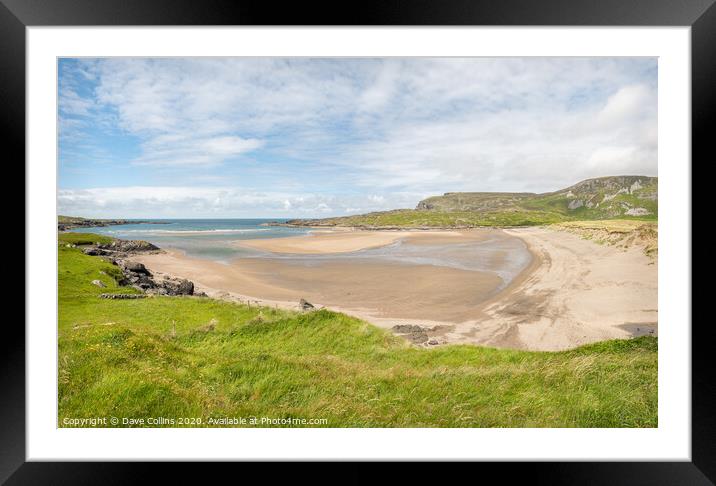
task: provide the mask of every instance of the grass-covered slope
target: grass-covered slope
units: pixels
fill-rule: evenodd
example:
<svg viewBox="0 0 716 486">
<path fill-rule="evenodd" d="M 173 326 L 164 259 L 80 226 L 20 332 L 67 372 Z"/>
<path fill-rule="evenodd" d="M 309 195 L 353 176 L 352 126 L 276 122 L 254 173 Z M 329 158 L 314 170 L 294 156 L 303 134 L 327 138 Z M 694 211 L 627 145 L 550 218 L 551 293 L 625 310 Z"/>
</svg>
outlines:
<svg viewBox="0 0 716 486">
<path fill-rule="evenodd" d="M 606 244 L 626 249 L 635 246 L 641 247 L 647 255 L 655 258 L 658 253 L 658 223 L 654 221 L 622 220 L 571 221 L 554 224 L 552 228 L 573 233 L 585 239 L 591 240 L 599 244 Z"/>
<path fill-rule="evenodd" d="M 420 201 L 415 210 L 407 209 L 371 213 L 360 215 L 312 220 L 291 220 L 288 224 L 320 226 L 389 227 L 453 227 L 537 225 L 576 220 L 592 220 L 622 218 L 640 220 L 656 220 L 658 216 L 658 179 L 654 177 L 638 176 L 614 176 L 586 180 L 565 189 L 545 194 L 522 193 L 467 192 L 443 194 Z"/>
<path fill-rule="evenodd" d="M 65 418 L 110 417 L 125 418 L 198 418 L 200 422 L 189 425 L 207 426 L 226 417 L 325 419 L 319 426 L 350 427 L 657 427 L 657 339 L 648 337 L 605 342 L 559 353 L 511 351 L 471 346 L 443 346 L 432 350 L 413 348 L 399 338 L 355 318 L 324 310 L 306 313 L 254 307 L 198 297 L 156 297 L 134 300 L 112 300 L 97 298 L 102 292 L 137 292 L 115 285 L 116 268 L 99 258 L 87 256 L 67 242 L 77 243 L 81 236 L 61 234 L 59 249 L 59 426 L 67 426 Z M 93 279 L 103 280 L 107 289 L 91 285 Z M 285 425 L 258 422 L 258 426 Z M 84 236 L 84 241 L 93 241 L 95 236 Z"/>
<path fill-rule="evenodd" d="M 341 217 L 312 220 L 292 220 L 286 224 L 301 226 L 344 226 L 362 228 L 458 228 L 488 226 L 517 226 L 540 225 L 560 222 L 565 219 L 559 214 L 541 211 L 493 211 L 487 212 L 465 211 L 429 211 L 404 209 Z"/>
</svg>

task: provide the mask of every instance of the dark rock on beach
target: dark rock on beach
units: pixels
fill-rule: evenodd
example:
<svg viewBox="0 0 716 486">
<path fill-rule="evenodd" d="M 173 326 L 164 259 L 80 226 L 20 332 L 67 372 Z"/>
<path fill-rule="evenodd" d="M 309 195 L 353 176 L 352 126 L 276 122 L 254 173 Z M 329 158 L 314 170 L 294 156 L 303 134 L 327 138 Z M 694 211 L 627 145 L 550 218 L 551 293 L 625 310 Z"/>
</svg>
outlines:
<svg viewBox="0 0 716 486">
<path fill-rule="evenodd" d="M 163 281 L 159 282 L 159 286 L 166 292 L 166 295 L 194 295 L 194 286 L 193 282 L 185 279 L 171 278 L 165 278 Z"/>
<path fill-rule="evenodd" d="M 421 326 L 415 325 L 396 325 L 392 327 L 392 331 L 397 334 L 404 334 L 416 332 L 424 332 L 425 330 Z"/>
<path fill-rule="evenodd" d="M 141 274 L 151 276 L 151 274 L 146 268 L 143 264 L 137 262 L 129 261 L 124 261 L 120 266 L 124 271 L 136 274 Z"/>
<path fill-rule="evenodd" d="M 115 239 L 112 242 L 98 245 L 96 248 L 116 253 L 147 253 L 160 251 L 160 248 L 146 241 L 140 240 L 130 240 Z"/>
<path fill-rule="evenodd" d="M 435 339 L 430 339 L 427 333 L 428 330 L 418 325 L 394 325 L 391 330 L 396 334 L 406 339 L 412 343 L 418 345 L 428 344 L 433 345 L 438 344 Z"/>
<path fill-rule="evenodd" d="M 128 240 L 114 239 L 111 243 L 99 244 L 84 249 L 83 253 L 92 256 L 99 256 L 121 269 L 121 277 L 115 277 L 119 286 L 130 286 L 143 292 L 143 294 L 101 294 L 101 298 L 119 299 L 140 297 L 132 297 L 128 295 L 140 295 L 144 297 L 148 294 L 173 296 L 194 295 L 194 283 L 186 279 L 169 277 L 157 278 L 141 263 L 129 259 L 132 255 L 163 252 L 160 248 L 148 242 L 140 240 Z M 118 297 L 109 297 L 113 295 Z"/>
</svg>

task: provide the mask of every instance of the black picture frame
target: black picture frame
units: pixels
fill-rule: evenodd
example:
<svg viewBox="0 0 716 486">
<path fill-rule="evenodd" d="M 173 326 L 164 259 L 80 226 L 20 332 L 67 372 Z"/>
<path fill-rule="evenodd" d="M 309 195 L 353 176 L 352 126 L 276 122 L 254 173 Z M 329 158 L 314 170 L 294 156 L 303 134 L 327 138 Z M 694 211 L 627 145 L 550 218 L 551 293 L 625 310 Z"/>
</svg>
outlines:
<svg viewBox="0 0 716 486">
<path fill-rule="evenodd" d="M 219 25 L 408 25 L 615 26 L 691 26 L 692 59 L 692 169 L 716 160 L 712 133 L 716 109 L 716 0 L 507 0 L 495 1 L 449 0 L 436 1 L 364 0 L 360 2 L 337 2 L 327 5 L 292 2 L 280 6 L 268 1 L 192 0 L 0 0 L 0 131 L 4 140 L 3 157 L 7 161 L 25 160 L 25 28 L 30 26 Z M 529 474 L 532 484 L 713 484 L 716 479 L 716 381 L 711 369 L 713 326 L 709 320 L 695 320 L 692 330 L 692 462 L 594 463 L 523 463 L 516 469 L 509 465 L 510 475 L 517 471 Z M 0 355 L 0 483 L 15 484 L 123 484 L 133 480 L 141 463 L 55 463 L 25 462 L 25 334 L 15 319 L 5 318 Z M 185 466 L 164 464 L 165 478 L 186 474 Z M 481 475 L 492 472 L 505 473 L 506 464 L 480 464 Z M 411 470 L 424 478 L 432 467 L 405 470 L 404 479 L 408 479 Z M 693 286 L 692 296 L 705 297 L 708 286 Z M 693 248 L 692 257 L 707 257 Z M 701 214 L 701 206 L 693 204 L 694 213 Z M 439 467 L 433 471 L 446 472 Z"/>
</svg>

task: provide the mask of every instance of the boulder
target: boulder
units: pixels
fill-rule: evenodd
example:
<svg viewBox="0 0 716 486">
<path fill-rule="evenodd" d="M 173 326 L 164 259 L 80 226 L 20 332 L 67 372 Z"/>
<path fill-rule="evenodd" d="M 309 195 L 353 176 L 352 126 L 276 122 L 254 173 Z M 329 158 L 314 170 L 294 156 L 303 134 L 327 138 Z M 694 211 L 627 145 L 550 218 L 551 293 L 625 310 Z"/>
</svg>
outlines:
<svg viewBox="0 0 716 486">
<path fill-rule="evenodd" d="M 315 306 L 309 302 L 302 298 L 299 302 L 299 307 L 303 310 L 305 311 L 310 310 L 315 308 Z"/>
<path fill-rule="evenodd" d="M 91 247 L 83 250 L 83 253 L 90 256 L 104 256 L 111 255 L 111 252 L 109 252 L 100 248 L 95 247 Z"/>
<path fill-rule="evenodd" d="M 165 289 L 168 295 L 193 295 L 194 291 L 194 285 L 191 281 L 184 279 L 176 279 L 168 278 L 163 280 L 159 285 Z"/>
<path fill-rule="evenodd" d="M 416 325 L 396 325 L 392 327 L 392 332 L 399 334 L 406 334 L 416 332 L 422 332 L 426 331 L 420 326 Z"/>
<path fill-rule="evenodd" d="M 395 325 L 392 329 L 393 332 L 415 344 L 423 344 L 428 342 L 429 338 L 425 328 L 418 325 Z"/>
<path fill-rule="evenodd" d="M 423 344 L 429 340 L 427 333 L 423 330 L 419 332 L 413 332 L 406 334 L 401 334 L 401 336 L 415 344 Z"/>
<path fill-rule="evenodd" d="M 136 283 L 140 288 L 144 289 L 144 290 L 153 288 L 156 286 L 155 283 L 149 276 L 145 275 L 140 275 L 137 280 Z"/>
<path fill-rule="evenodd" d="M 123 266 L 125 270 L 133 273 L 137 273 L 151 276 L 151 274 L 146 268 L 143 264 L 136 262 L 129 261 L 125 261 Z"/>
<path fill-rule="evenodd" d="M 160 250 L 158 247 L 146 241 L 140 240 L 127 240 L 115 239 L 109 243 L 98 245 L 98 248 L 111 251 L 111 252 L 132 253 L 139 253 L 156 252 Z"/>
</svg>

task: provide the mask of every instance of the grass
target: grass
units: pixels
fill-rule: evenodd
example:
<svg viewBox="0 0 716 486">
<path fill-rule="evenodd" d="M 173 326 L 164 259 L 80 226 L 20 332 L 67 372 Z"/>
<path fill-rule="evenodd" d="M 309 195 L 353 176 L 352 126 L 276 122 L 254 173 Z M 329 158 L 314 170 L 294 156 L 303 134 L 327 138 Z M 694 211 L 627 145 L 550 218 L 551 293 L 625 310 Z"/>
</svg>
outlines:
<svg viewBox="0 0 716 486">
<path fill-rule="evenodd" d="M 479 227 L 509 227 L 545 225 L 574 222 L 609 220 L 605 214 L 585 207 L 568 211 L 555 203 L 553 207 L 547 200 L 529 202 L 524 208 L 513 208 L 501 210 L 472 211 L 426 210 L 405 209 L 370 213 L 359 215 L 328 218 L 317 220 L 298 220 L 304 225 L 329 226 L 343 226 L 363 228 L 388 228 L 392 227 L 411 228 L 429 227 L 434 228 Z M 620 216 L 622 221 L 645 222 L 653 222 L 657 220 L 657 216 L 653 214 L 644 216 Z"/>
<path fill-rule="evenodd" d="M 66 244 L 71 241 L 93 241 L 95 237 L 61 234 L 59 249 L 59 426 L 65 426 L 64 419 L 95 417 L 143 418 L 162 417 L 175 420 L 160 426 L 212 426 L 207 422 L 225 417 L 268 417 L 272 419 L 326 419 L 320 426 L 337 427 L 657 427 L 657 339 L 650 337 L 603 342 L 564 352 L 527 352 L 462 345 L 425 349 L 415 348 L 391 334 L 352 317 L 326 310 L 304 313 L 256 307 L 197 297 L 157 297 L 135 300 L 110 300 L 97 298 L 102 292 L 136 292 L 115 284 L 116 267 Z M 198 418 L 202 423 L 178 424 L 179 417 Z M 101 290 L 89 282 L 100 278 L 108 287 Z"/>
<path fill-rule="evenodd" d="M 565 222 L 552 225 L 553 228 L 570 232 L 600 244 L 606 244 L 623 248 L 629 248 L 633 246 L 639 246 L 643 248 L 646 255 L 656 259 L 658 252 L 658 221 L 653 221 L 615 219 L 611 220 L 577 221 Z"/>
<path fill-rule="evenodd" d="M 62 233 L 57 236 L 60 243 L 72 245 L 89 245 L 98 243 L 101 244 L 106 244 L 111 242 L 113 238 L 106 236 L 88 233 L 82 233 L 75 232 L 71 233 Z"/>
<path fill-rule="evenodd" d="M 603 230 L 614 233 L 629 233 L 645 226 L 655 229 L 657 228 L 657 223 L 655 222 L 639 220 L 613 219 L 609 220 L 575 221 L 564 222 L 557 225 L 564 228 Z"/>
<path fill-rule="evenodd" d="M 367 228 L 385 228 L 396 227 L 413 228 L 420 227 L 443 228 L 468 227 L 501 227 L 534 226 L 574 222 L 582 222 L 588 210 L 580 208 L 570 213 L 546 207 L 542 209 L 517 209 L 482 211 L 436 211 L 404 209 L 316 220 L 301 220 L 303 224 L 323 226 L 343 226 Z M 657 221 L 654 215 L 645 216 L 623 217 L 623 221 L 645 222 Z M 601 221 L 596 216 L 592 215 L 595 221 Z"/>
<path fill-rule="evenodd" d="M 364 227 L 429 227 L 434 228 L 516 226 L 539 225 L 556 223 L 565 220 L 560 214 L 541 211 L 517 211 L 513 210 L 481 212 L 467 211 L 431 211 L 404 209 L 359 215 L 315 220 L 318 225 Z"/>
</svg>

